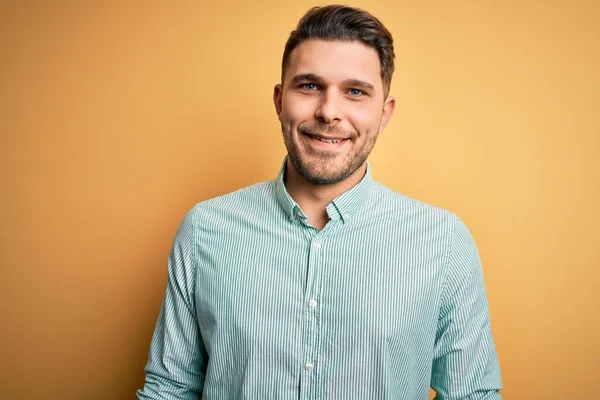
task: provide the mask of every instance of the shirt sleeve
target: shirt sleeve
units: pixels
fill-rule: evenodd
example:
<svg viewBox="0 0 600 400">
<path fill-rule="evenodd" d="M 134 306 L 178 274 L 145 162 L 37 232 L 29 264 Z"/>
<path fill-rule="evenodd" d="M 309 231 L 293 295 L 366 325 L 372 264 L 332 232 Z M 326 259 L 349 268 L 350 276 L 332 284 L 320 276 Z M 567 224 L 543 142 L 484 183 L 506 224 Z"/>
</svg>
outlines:
<svg viewBox="0 0 600 400">
<path fill-rule="evenodd" d="M 179 399 L 198 399 L 204 383 L 204 375 L 208 357 L 202 341 L 196 316 L 195 296 L 197 257 L 196 233 L 192 211 L 184 219 L 175 236 L 173 246 L 168 258 L 168 275 L 166 292 L 152 339 L 148 361 L 145 369 L 146 377 L 143 389 L 137 391 L 138 399 L 168 400 Z"/>
<path fill-rule="evenodd" d="M 460 399 L 464 400 L 501 399 L 499 391 L 502 387 L 500 369 L 491 329 L 488 305 L 480 259 L 476 246 L 466 226 L 457 217 L 451 240 L 437 329 L 431 381 L 431 386 L 437 394 L 436 399 L 441 400 Z"/>
</svg>

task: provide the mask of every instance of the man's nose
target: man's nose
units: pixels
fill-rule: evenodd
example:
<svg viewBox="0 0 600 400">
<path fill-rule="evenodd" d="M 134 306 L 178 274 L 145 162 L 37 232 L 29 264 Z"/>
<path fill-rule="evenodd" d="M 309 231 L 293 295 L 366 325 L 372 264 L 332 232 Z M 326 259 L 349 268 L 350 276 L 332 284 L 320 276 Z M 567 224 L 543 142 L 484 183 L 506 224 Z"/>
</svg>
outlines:
<svg viewBox="0 0 600 400">
<path fill-rule="evenodd" d="M 341 121 L 343 117 L 343 111 L 342 102 L 343 100 L 340 95 L 335 92 L 331 90 L 329 90 L 322 93 L 319 103 L 315 112 L 315 117 L 319 120 L 325 123 L 331 123 L 337 121 Z"/>
</svg>

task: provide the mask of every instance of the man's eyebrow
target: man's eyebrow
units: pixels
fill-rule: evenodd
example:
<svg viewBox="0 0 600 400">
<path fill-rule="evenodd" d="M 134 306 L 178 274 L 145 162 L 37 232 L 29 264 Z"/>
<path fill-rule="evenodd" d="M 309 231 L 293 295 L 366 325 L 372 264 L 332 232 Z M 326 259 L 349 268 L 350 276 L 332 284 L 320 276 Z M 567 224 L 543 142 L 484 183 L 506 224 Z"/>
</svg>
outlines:
<svg viewBox="0 0 600 400">
<path fill-rule="evenodd" d="M 349 79 L 344 81 L 344 85 L 349 86 L 355 88 L 367 90 L 374 90 L 374 86 L 368 82 L 356 79 Z"/>
<path fill-rule="evenodd" d="M 292 86 L 302 82 L 310 81 L 311 82 L 321 83 L 325 80 L 322 77 L 312 73 L 308 73 L 306 74 L 301 74 L 297 75 L 292 78 L 291 82 Z M 348 79 L 344 81 L 342 85 L 360 89 L 373 91 L 374 87 L 371 83 L 357 79 Z"/>
<path fill-rule="evenodd" d="M 323 78 L 315 74 L 311 73 L 306 73 L 308 74 L 300 74 L 293 77 L 291 81 L 292 85 L 302 82 L 306 81 L 321 82 L 323 81 Z"/>
</svg>

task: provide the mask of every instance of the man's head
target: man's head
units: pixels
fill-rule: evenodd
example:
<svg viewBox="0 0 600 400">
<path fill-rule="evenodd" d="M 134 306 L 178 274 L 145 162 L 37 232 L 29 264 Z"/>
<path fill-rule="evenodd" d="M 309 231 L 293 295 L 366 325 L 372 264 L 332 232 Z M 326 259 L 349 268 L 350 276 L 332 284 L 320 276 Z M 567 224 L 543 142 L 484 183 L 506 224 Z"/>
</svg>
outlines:
<svg viewBox="0 0 600 400">
<path fill-rule="evenodd" d="M 393 97 L 388 96 L 394 65 L 393 41 L 390 33 L 377 19 L 366 12 L 358 9 L 338 5 L 312 8 L 300 21 L 295 31 L 291 33 L 285 48 L 282 64 L 282 82 L 274 89 L 274 99 L 290 161 L 295 169 L 308 181 L 319 185 L 337 183 L 349 177 L 364 164 L 374 145 L 378 135 L 386 125 L 393 112 L 395 103 Z"/>
</svg>

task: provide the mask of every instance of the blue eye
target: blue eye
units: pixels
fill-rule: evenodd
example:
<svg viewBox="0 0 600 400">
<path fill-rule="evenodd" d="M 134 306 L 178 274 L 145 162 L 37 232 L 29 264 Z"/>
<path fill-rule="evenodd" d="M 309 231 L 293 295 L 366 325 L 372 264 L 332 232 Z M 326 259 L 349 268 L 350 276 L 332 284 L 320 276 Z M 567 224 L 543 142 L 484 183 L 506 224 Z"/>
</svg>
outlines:
<svg viewBox="0 0 600 400">
<path fill-rule="evenodd" d="M 356 97 L 360 96 L 364 93 L 361 90 L 357 89 L 350 89 L 349 92 L 352 95 L 350 96 Z"/>
<path fill-rule="evenodd" d="M 302 85 L 303 89 L 305 89 L 311 91 L 316 90 L 317 88 L 317 86 L 315 84 L 311 83 L 307 83 Z"/>
</svg>

